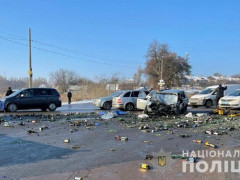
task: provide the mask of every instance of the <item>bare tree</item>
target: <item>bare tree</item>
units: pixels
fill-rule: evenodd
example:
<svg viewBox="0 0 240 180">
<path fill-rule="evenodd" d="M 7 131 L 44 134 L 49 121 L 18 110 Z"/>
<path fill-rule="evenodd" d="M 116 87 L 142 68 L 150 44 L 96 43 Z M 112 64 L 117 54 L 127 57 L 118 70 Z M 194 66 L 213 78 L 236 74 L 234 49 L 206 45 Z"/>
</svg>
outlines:
<svg viewBox="0 0 240 180">
<path fill-rule="evenodd" d="M 165 82 L 167 87 L 177 86 L 181 85 L 182 81 L 185 79 L 185 75 L 189 75 L 190 74 L 191 66 L 190 66 L 188 61 L 188 57 L 185 58 L 177 55 L 175 52 L 171 52 L 168 48 L 168 44 L 161 44 L 157 41 L 153 41 L 150 45 L 146 56 L 147 60 L 145 70 L 145 74 L 147 75 L 149 84 L 154 87 L 156 88 L 158 86 L 158 82 L 161 78 L 161 74 L 163 74 L 163 79 Z M 163 72 L 160 71 L 163 70 Z"/>
<path fill-rule="evenodd" d="M 224 76 L 222 74 L 218 73 L 214 73 L 213 76 L 219 77 Z"/>
<path fill-rule="evenodd" d="M 136 73 L 135 73 L 133 77 L 135 84 L 137 84 L 139 87 L 141 83 L 141 78 L 143 73 L 143 69 L 142 71 L 141 66 L 139 66 Z"/>
<path fill-rule="evenodd" d="M 33 81 L 33 87 L 39 87 L 43 85 L 43 86 L 48 87 L 49 86 L 46 78 L 42 78 L 40 77 L 38 78 L 34 78 Z"/>
<path fill-rule="evenodd" d="M 74 71 L 62 69 L 60 69 L 56 71 L 51 73 L 50 76 L 50 81 L 54 86 L 55 87 L 62 92 L 66 92 L 69 89 L 70 85 L 76 85 L 78 80 L 78 77 Z"/>
</svg>

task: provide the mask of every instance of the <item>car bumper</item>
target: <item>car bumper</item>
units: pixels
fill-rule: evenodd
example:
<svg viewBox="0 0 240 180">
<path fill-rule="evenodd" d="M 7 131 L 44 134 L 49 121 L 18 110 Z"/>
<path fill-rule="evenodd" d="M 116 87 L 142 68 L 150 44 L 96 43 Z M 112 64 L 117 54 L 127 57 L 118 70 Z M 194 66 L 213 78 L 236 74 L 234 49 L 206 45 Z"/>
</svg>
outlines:
<svg viewBox="0 0 240 180">
<path fill-rule="evenodd" d="M 219 104 L 219 107 L 222 108 L 236 109 L 240 109 L 240 105 L 238 104 Z"/>
<path fill-rule="evenodd" d="M 101 102 L 95 101 L 94 100 L 93 105 L 97 107 L 101 107 Z"/>
<path fill-rule="evenodd" d="M 201 106 L 205 104 L 205 100 L 200 100 L 198 101 L 191 101 L 190 100 L 189 105 L 193 106 L 196 105 Z"/>
<path fill-rule="evenodd" d="M 122 104 L 112 104 L 112 107 L 122 109 L 124 108 L 124 105 Z"/>
</svg>

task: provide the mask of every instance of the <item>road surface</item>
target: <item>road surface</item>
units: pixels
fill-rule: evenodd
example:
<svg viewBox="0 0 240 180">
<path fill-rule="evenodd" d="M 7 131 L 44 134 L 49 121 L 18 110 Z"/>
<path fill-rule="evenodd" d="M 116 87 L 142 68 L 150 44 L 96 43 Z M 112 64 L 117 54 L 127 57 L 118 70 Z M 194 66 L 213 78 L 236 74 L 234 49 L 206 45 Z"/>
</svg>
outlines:
<svg viewBox="0 0 240 180">
<path fill-rule="evenodd" d="M 82 104 L 74 104 L 70 105 L 66 104 L 62 105 L 62 107 L 58 108 L 57 109 L 54 113 L 80 113 L 93 112 L 104 111 L 97 107 L 96 107 L 91 103 L 84 103 Z M 37 113 L 42 113 L 46 114 L 51 113 L 53 112 L 46 111 L 48 112 L 43 112 L 39 109 L 30 109 L 28 110 L 20 110 L 15 113 L 2 113 L 5 114 L 20 114 Z M 204 107 L 194 108 L 189 107 L 188 110 L 188 112 L 199 113 L 204 113 L 212 111 L 212 108 L 208 108 L 208 109 Z"/>
</svg>

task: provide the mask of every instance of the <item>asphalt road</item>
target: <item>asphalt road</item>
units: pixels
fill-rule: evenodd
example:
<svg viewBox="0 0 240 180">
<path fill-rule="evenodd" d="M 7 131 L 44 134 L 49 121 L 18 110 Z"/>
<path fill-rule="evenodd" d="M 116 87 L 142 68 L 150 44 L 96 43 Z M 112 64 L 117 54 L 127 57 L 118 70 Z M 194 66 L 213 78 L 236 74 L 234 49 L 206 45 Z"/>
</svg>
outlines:
<svg viewBox="0 0 240 180">
<path fill-rule="evenodd" d="M 66 105 L 62 105 L 62 107 L 58 108 L 57 109 L 54 113 L 81 113 L 91 112 L 104 111 L 97 107 L 96 107 L 91 103 L 86 103 L 82 104 L 78 104 Z M 48 112 L 43 112 L 39 109 L 31 109 L 27 110 L 20 110 L 15 113 L 3 113 L 6 114 L 20 114 L 37 113 L 42 113 L 44 114 L 53 113 L 53 112 L 46 111 Z M 204 113 L 212 111 L 212 108 L 208 108 L 208 109 L 204 107 L 194 108 L 189 107 L 188 110 L 188 112 L 199 113 Z"/>
</svg>

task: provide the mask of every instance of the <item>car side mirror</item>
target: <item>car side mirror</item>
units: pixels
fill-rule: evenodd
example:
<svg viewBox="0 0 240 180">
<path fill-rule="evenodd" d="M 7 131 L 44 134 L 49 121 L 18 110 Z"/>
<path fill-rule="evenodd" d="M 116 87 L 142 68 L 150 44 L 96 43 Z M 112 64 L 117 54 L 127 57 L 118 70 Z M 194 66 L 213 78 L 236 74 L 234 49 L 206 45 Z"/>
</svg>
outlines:
<svg viewBox="0 0 240 180">
<path fill-rule="evenodd" d="M 20 97 L 24 97 L 24 94 L 21 94 Z"/>
</svg>

